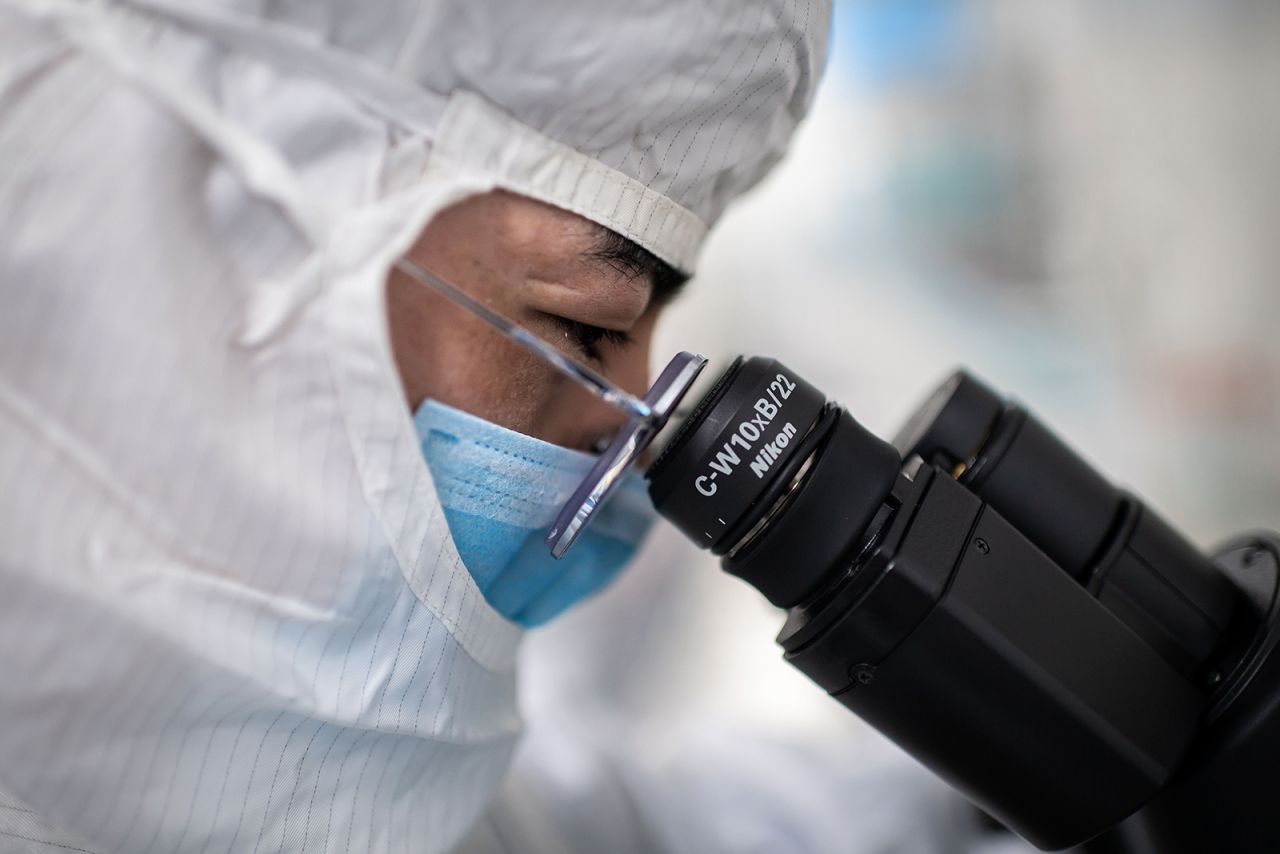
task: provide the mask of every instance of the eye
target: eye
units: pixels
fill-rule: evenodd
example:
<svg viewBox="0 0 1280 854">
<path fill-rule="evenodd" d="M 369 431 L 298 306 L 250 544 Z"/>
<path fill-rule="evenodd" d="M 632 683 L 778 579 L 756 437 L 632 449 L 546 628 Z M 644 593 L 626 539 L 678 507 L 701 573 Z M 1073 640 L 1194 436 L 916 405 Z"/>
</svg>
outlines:
<svg viewBox="0 0 1280 854">
<path fill-rule="evenodd" d="M 632 342 L 631 336 L 626 332 L 599 327 L 559 316 L 553 316 L 555 321 L 583 354 L 593 361 L 601 361 L 602 357 L 599 347 L 601 341 L 619 348 Z"/>
</svg>

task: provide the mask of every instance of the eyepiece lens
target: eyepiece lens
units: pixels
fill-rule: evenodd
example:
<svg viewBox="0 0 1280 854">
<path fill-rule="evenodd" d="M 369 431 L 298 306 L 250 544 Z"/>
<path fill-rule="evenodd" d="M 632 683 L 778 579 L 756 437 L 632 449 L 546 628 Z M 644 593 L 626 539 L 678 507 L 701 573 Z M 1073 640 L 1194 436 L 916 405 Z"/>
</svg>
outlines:
<svg viewBox="0 0 1280 854">
<path fill-rule="evenodd" d="M 758 357 L 735 360 L 649 471 L 650 494 L 658 511 L 698 545 L 721 554 L 733 544 L 729 541 L 745 516 L 751 513 L 772 482 L 798 449 L 801 440 L 818 418 L 826 402 L 824 395 L 775 359 Z"/>
</svg>

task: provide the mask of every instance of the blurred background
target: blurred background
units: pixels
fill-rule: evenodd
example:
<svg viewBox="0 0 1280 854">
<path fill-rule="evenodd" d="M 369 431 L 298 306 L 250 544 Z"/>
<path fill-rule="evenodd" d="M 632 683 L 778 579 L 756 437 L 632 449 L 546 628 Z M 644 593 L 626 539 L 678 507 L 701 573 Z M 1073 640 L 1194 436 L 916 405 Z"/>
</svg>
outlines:
<svg viewBox="0 0 1280 854">
<path fill-rule="evenodd" d="M 838 0 L 829 69 L 812 114 L 780 169 L 728 214 L 706 250 L 698 277 L 664 323 L 655 353 L 692 349 L 711 355 L 715 375 L 739 352 L 777 356 L 886 438 L 951 368 L 962 364 L 1028 404 L 1103 472 L 1140 494 L 1205 548 L 1249 527 L 1280 527 L 1280 285 L 1280 3 L 1165 0 L 984 0 Z M 783 616 L 669 529 L 657 530 L 639 564 L 606 594 L 529 640 L 524 694 L 532 728 L 544 717 L 634 721 L 648 732 L 670 733 L 690 722 L 792 743 L 838 744 L 871 768 L 902 766 L 931 786 L 928 776 L 782 662 L 773 641 Z"/>
</svg>

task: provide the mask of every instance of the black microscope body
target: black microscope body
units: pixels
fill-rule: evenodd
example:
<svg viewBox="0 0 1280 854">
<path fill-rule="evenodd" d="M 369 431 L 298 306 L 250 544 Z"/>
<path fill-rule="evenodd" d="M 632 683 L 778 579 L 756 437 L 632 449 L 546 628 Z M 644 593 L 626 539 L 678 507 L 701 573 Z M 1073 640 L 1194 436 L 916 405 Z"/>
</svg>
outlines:
<svg viewBox="0 0 1280 854">
<path fill-rule="evenodd" d="M 1268 534 L 1246 535 L 1207 558 L 1136 498 L 1117 490 L 1027 412 L 962 372 L 952 376 L 924 405 L 892 445 L 874 436 L 824 395 L 777 361 L 756 357 L 730 366 L 649 471 L 651 494 L 660 513 L 788 614 L 778 640 L 791 664 L 1002 823 L 1045 851 L 1080 845 L 1088 853 L 1280 852 L 1280 656 L 1276 655 L 1280 539 Z"/>
</svg>

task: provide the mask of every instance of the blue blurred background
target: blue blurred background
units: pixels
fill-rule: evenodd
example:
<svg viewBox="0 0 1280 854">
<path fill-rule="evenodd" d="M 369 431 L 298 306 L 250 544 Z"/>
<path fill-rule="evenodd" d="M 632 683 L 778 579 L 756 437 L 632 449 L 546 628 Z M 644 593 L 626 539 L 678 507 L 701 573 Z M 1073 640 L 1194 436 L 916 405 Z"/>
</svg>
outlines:
<svg viewBox="0 0 1280 854">
<path fill-rule="evenodd" d="M 717 374 L 737 352 L 774 355 L 843 403 L 870 428 L 887 437 L 948 370 L 962 364 L 1029 404 L 1101 470 L 1143 496 L 1203 546 L 1253 526 L 1280 528 L 1280 296 L 1280 4 L 1167 0 L 984 0 L 838 0 L 829 71 L 813 111 L 780 169 L 728 214 L 703 257 L 699 275 L 660 331 L 657 354 L 689 348 L 710 354 Z M 525 690 L 531 713 L 626 716 L 649 724 L 693 716 L 782 738 L 857 745 L 868 765 L 911 763 L 782 663 L 772 641 L 782 616 L 670 531 L 661 531 L 623 582 L 555 627 L 530 639 Z"/>
</svg>

